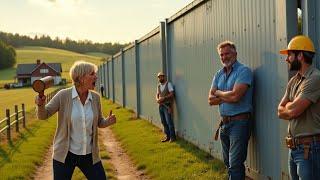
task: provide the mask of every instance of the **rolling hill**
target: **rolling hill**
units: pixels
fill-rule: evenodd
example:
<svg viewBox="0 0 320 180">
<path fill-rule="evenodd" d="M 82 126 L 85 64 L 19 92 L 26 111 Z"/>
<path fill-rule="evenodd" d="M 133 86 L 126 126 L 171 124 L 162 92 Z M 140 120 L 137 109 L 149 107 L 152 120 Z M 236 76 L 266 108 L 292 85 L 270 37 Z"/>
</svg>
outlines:
<svg viewBox="0 0 320 180">
<path fill-rule="evenodd" d="M 106 60 L 111 57 L 111 55 L 103 53 L 97 52 L 88 52 L 90 53 L 85 53 L 86 55 L 98 57 L 102 57 L 106 59 Z"/>
<path fill-rule="evenodd" d="M 16 49 L 17 55 L 17 64 L 24 63 L 35 63 L 37 59 L 39 59 L 44 62 L 49 63 L 57 62 L 62 64 L 62 72 L 63 70 L 62 77 L 69 79 L 68 71 L 71 66 L 75 61 L 80 60 L 84 60 L 98 65 L 101 64 L 105 58 L 111 55 L 100 53 L 96 53 L 96 52 L 84 54 L 77 53 L 70 51 L 58 49 L 44 47 L 32 46 L 25 46 L 27 47 L 18 48 Z M 15 66 L 14 68 L 10 68 L 2 70 L 0 70 L 0 87 L 2 87 L 4 83 L 13 82 L 16 70 Z"/>
</svg>

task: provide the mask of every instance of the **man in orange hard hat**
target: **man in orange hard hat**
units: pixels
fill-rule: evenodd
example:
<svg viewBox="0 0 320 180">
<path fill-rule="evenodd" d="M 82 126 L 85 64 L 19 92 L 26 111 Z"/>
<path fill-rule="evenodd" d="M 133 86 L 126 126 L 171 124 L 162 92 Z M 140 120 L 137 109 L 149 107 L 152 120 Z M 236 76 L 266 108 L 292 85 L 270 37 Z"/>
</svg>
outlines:
<svg viewBox="0 0 320 180">
<path fill-rule="evenodd" d="M 289 172 L 291 179 L 296 180 L 320 180 L 320 71 L 311 65 L 315 53 L 315 49 L 312 40 L 305 36 L 300 35 L 293 38 L 289 43 L 288 48 L 280 51 L 280 54 L 287 55 L 286 61 L 289 65 L 289 69 L 297 71 L 296 75 L 292 77 L 288 83 L 286 91 L 278 107 L 278 117 L 289 122 L 288 127 L 288 135 L 286 138 L 286 142 L 289 149 L 289 159 L 288 163 L 289 167 Z"/>
</svg>

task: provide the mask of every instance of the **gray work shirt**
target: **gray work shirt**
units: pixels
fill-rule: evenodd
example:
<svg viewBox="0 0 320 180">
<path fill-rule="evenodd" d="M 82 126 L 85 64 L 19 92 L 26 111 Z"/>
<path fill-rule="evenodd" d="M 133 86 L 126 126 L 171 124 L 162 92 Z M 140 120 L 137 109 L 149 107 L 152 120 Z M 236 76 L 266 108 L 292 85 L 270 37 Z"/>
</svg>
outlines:
<svg viewBox="0 0 320 180">
<path fill-rule="evenodd" d="M 320 134 L 320 75 L 320 71 L 314 67 L 310 66 L 306 72 L 302 75 L 298 73 L 293 77 L 290 80 L 288 84 L 286 89 L 285 98 L 292 102 L 297 98 L 307 99 L 311 101 L 311 105 L 299 116 L 295 119 L 289 120 L 288 131 L 293 137 L 296 137 L 309 135 Z"/>
</svg>

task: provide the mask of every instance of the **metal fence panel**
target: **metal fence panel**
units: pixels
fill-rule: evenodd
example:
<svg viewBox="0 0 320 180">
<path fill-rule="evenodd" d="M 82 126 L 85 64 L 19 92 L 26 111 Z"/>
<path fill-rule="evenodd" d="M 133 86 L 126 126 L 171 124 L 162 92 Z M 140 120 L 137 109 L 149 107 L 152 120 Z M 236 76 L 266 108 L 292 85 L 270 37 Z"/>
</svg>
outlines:
<svg viewBox="0 0 320 180">
<path fill-rule="evenodd" d="M 121 55 L 114 57 L 114 81 L 115 93 L 114 91 L 115 97 L 115 102 L 121 105 L 122 105 L 123 101 L 123 96 L 122 73 L 122 68 Z"/>
<path fill-rule="evenodd" d="M 102 77 L 103 79 L 102 73 L 103 69 L 102 66 L 97 66 L 99 67 L 97 73 L 97 79 L 95 85 L 95 89 L 98 93 L 100 90 L 100 84 L 102 81 Z"/>
<path fill-rule="evenodd" d="M 114 97 L 113 92 L 114 94 L 113 89 L 113 83 L 114 85 L 113 79 L 113 75 L 112 64 L 112 60 L 111 60 L 107 62 L 108 64 L 108 83 L 109 99 L 112 100 L 113 100 L 113 95 Z"/>
<path fill-rule="evenodd" d="M 318 68 L 320 69 L 320 40 L 320 13 L 319 11 L 320 6 L 320 2 L 315 0 L 314 0 L 316 4 L 315 9 L 315 15 L 316 17 L 314 21 L 315 21 L 314 23 L 316 27 L 316 32 L 314 41 L 316 50 L 316 59 L 315 59 L 317 67 Z M 318 10 L 316 10 L 317 8 Z"/>
<path fill-rule="evenodd" d="M 314 63 L 316 67 L 320 68 L 320 56 L 319 52 L 320 48 L 320 11 L 319 13 L 320 2 L 316 0 L 303 0 L 302 3 L 302 17 L 303 15 L 302 21 L 303 27 L 302 25 L 303 34 L 307 35 L 313 40 L 316 50 L 315 58 L 314 59 Z"/>
<path fill-rule="evenodd" d="M 156 77 L 157 72 L 162 70 L 162 65 L 160 37 L 159 31 L 158 29 L 157 33 L 139 43 L 140 68 L 140 82 L 141 86 L 140 89 L 141 94 L 140 98 L 141 102 L 141 116 L 149 120 L 156 125 L 160 126 L 160 119 L 158 111 L 158 106 L 155 100 L 156 90 L 158 82 L 157 81 L 157 75 Z"/>
<path fill-rule="evenodd" d="M 126 87 L 125 91 L 126 103 L 126 107 L 130 109 L 133 109 L 136 113 L 137 109 L 137 98 L 136 75 L 136 70 L 135 55 L 135 51 L 134 47 L 125 51 L 124 52 L 125 71 L 125 81 Z"/>
<path fill-rule="evenodd" d="M 109 71 L 108 66 L 108 62 L 106 62 L 103 64 L 104 68 L 104 75 L 103 73 L 104 78 L 104 82 L 103 82 L 105 93 L 105 97 L 108 98 L 109 98 L 109 86 L 108 81 L 109 77 L 108 72 Z"/>
</svg>

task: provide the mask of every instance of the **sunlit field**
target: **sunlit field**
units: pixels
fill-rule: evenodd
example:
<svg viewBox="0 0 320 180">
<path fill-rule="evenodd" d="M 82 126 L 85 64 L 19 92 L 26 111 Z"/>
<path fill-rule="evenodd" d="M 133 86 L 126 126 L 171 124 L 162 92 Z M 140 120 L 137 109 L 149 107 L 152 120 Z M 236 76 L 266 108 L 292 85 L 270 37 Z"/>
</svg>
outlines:
<svg viewBox="0 0 320 180">
<path fill-rule="evenodd" d="M 70 80 L 68 72 L 71 66 L 75 61 L 80 60 L 91 62 L 98 65 L 102 63 L 105 58 L 109 56 L 109 55 L 101 53 L 91 53 L 83 54 L 77 53 L 70 51 L 58 49 L 42 47 L 32 46 L 25 46 L 27 47 L 18 48 L 16 49 L 17 55 L 17 64 L 36 63 L 36 60 L 39 59 L 43 62 L 50 63 L 62 63 L 62 77 Z M 2 88 L 4 83 L 14 82 L 14 78 L 16 74 L 16 64 L 15 67 L 2 70 L 0 70 L 0 88 Z"/>
<path fill-rule="evenodd" d="M 10 113 L 11 115 L 14 111 L 14 105 L 18 105 L 20 111 L 21 109 L 21 104 L 24 103 L 25 105 L 26 111 L 33 109 L 35 106 L 34 101 L 36 94 L 31 87 L 27 87 L 29 88 L 20 88 L 7 90 L 5 89 L 0 89 L 0 119 L 3 119 L 5 116 L 5 111 L 6 109 L 10 109 Z M 53 91 L 55 89 L 59 87 L 54 87 L 47 89 L 45 92 L 46 94 Z"/>
</svg>

